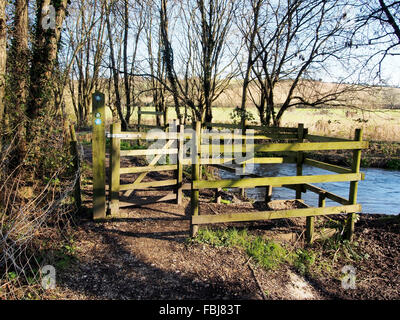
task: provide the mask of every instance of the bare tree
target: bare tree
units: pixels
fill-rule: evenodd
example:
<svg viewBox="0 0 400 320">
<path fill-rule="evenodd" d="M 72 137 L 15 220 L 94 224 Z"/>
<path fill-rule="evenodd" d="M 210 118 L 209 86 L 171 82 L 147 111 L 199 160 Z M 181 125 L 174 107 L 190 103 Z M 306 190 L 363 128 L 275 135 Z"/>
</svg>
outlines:
<svg viewBox="0 0 400 320">
<path fill-rule="evenodd" d="M 162 43 L 163 57 L 166 69 L 167 77 L 170 84 L 174 102 L 175 108 L 176 113 L 179 120 L 182 121 L 182 116 L 180 110 L 180 99 L 178 90 L 179 88 L 179 82 L 175 71 L 174 64 L 173 50 L 171 44 L 169 37 L 169 20 L 167 12 L 167 0 L 161 0 L 160 19 L 160 27 L 161 31 Z M 188 101 L 187 97 L 185 97 L 184 100 Z"/>
<path fill-rule="evenodd" d="M 70 54 L 65 53 L 65 64 L 67 64 L 72 60 L 71 72 L 68 76 L 68 87 L 71 94 L 71 99 L 79 127 L 87 124 L 90 111 L 92 93 L 97 89 L 101 89 L 104 84 L 100 81 L 101 73 L 101 66 L 105 51 L 105 1 L 98 0 L 92 1 L 87 0 L 83 1 L 76 1 L 72 5 L 66 26 L 65 37 L 69 43 Z"/>
<path fill-rule="evenodd" d="M 150 73 L 150 89 L 152 92 L 152 100 L 156 111 L 163 114 L 163 125 L 167 125 L 167 117 L 166 90 L 162 83 L 166 81 L 165 66 L 161 50 L 162 50 L 161 25 L 155 23 L 154 4 L 151 0 L 147 3 L 146 14 L 146 19 L 145 30 L 148 58 L 147 57 Z M 157 126 L 161 126 L 161 115 L 157 114 L 156 119 Z M 163 81 L 156 80 L 161 78 Z"/>
<path fill-rule="evenodd" d="M 161 19 L 164 59 L 166 66 L 168 78 L 176 107 L 181 102 L 186 105 L 192 110 L 194 117 L 204 122 L 212 122 L 212 106 L 215 101 L 228 86 L 230 81 L 235 75 L 235 69 L 232 63 L 235 58 L 235 52 L 229 52 L 228 44 L 229 32 L 232 25 L 233 14 L 236 8 L 235 2 L 230 0 L 213 0 L 205 1 L 201 0 L 191 1 L 187 3 L 181 2 L 180 12 L 182 16 L 181 26 L 184 30 L 183 35 L 177 38 L 180 43 L 180 51 L 179 62 L 182 67 L 180 77 L 174 65 L 174 53 L 168 37 L 168 30 L 166 10 L 166 1 L 162 0 Z M 176 110 L 179 118 L 181 112 Z"/>
<path fill-rule="evenodd" d="M 251 99 L 258 109 L 261 122 L 265 125 L 271 125 L 278 126 L 285 111 L 293 106 L 319 106 L 340 101 L 340 96 L 349 91 L 359 89 L 355 86 L 344 86 L 340 83 L 349 78 L 345 77 L 330 90 L 318 90 L 318 82 L 314 79 L 323 75 L 332 76 L 328 65 L 348 64 L 352 58 L 351 53 L 343 39 L 347 33 L 340 8 L 343 7 L 343 1 L 327 1 L 281 0 L 276 2 L 263 1 L 259 3 L 251 1 L 249 7 L 251 11 L 250 16 L 260 20 L 249 24 L 250 28 L 246 29 L 241 28 L 246 41 L 248 50 L 251 54 L 247 64 L 247 70 L 251 68 L 251 76 L 252 88 L 247 89 Z M 284 95 L 280 106 L 278 105 L 275 93 L 277 85 L 285 85 Z M 308 91 L 308 95 L 300 94 Z M 279 107 L 277 112 L 275 107 Z"/>
<path fill-rule="evenodd" d="M 352 1 L 348 6 L 347 10 L 344 14 L 348 15 L 352 21 L 353 27 L 348 38 L 348 46 L 354 49 L 359 49 L 364 50 L 364 55 L 366 55 L 365 66 L 371 68 L 375 73 L 374 77 L 382 78 L 382 63 L 387 57 L 400 55 L 400 1 L 392 0 L 362 0 L 360 1 Z"/>
</svg>

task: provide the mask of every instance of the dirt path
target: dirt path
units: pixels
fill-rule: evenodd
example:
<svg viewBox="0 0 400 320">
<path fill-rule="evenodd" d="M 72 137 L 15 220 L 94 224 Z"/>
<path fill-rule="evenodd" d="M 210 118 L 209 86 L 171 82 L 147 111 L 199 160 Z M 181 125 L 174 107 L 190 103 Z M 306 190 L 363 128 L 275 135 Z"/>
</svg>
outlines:
<svg viewBox="0 0 400 320">
<path fill-rule="evenodd" d="M 271 272 L 249 265 L 248 255 L 237 248 L 216 248 L 200 244 L 187 244 L 186 240 L 189 235 L 189 224 L 185 217 L 185 209 L 189 203 L 186 198 L 185 205 L 181 206 L 169 203 L 162 203 L 154 205 L 147 205 L 141 208 L 123 210 L 129 218 L 102 223 L 87 222 L 79 226 L 76 236 L 78 241 L 76 254 L 78 258 L 72 269 L 62 274 L 60 280 L 64 298 L 107 299 L 280 299 L 318 299 L 323 297 L 306 281 L 287 268 Z"/>
</svg>

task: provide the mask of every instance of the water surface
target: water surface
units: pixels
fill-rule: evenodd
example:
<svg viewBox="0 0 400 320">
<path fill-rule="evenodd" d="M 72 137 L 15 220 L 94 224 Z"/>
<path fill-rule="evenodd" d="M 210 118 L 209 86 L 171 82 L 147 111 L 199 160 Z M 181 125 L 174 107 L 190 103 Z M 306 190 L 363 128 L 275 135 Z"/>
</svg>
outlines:
<svg viewBox="0 0 400 320">
<path fill-rule="evenodd" d="M 400 208 L 399 202 L 400 198 L 400 171 L 374 168 L 362 168 L 361 171 L 365 173 L 365 180 L 359 182 L 358 195 L 358 201 L 362 206 L 362 213 L 369 213 L 400 214 Z M 254 173 L 264 177 L 285 176 L 296 176 L 296 164 L 254 164 Z M 318 183 L 314 185 L 348 199 L 350 182 L 331 182 L 329 183 Z M 281 199 L 295 199 L 295 191 L 284 188 L 273 188 L 272 200 Z M 245 189 L 249 198 L 262 201 L 265 196 L 265 188 L 254 188 L 250 189 Z M 325 170 L 306 165 L 303 165 L 303 175 L 315 175 L 332 174 Z M 307 204 L 314 206 L 318 206 L 318 195 L 309 191 L 302 195 Z M 235 174 L 224 170 L 220 170 L 220 175 L 222 179 L 237 178 Z M 328 199 L 325 205 L 329 206 L 338 204 Z"/>
</svg>

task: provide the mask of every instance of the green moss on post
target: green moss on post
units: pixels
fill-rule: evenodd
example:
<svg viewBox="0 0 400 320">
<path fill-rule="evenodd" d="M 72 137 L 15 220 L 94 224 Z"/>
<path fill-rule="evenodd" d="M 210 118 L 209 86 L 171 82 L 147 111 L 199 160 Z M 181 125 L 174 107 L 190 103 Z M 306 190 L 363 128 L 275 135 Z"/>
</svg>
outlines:
<svg viewBox="0 0 400 320">
<path fill-rule="evenodd" d="M 106 182 L 105 177 L 105 100 L 104 93 L 97 92 L 92 95 L 92 104 L 93 118 L 92 122 L 93 128 L 92 159 L 93 167 L 93 219 L 104 219 L 106 216 L 106 208 L 105 185 Z"/>
<path fill-rule="evenodd" d="M 354 227 L 355 223 L 356 213 L 350 213 L 347 218 L 347 221 L 345 237 L 347 240 L 352 241 L 354 232 Z M 361 155 L 361 149 L 356 149 L 353 151 L 353 155 L 352 172 L 355 173 L 360 173 Z M 350 184 L 349 200 L 349 204 L 357 204 L 358 181 L 351 181 Z M 354 141 L 362 141 L 362 136 L 363 132 L 362 129 L 355 129 L 355 136 Z"/>
<path fill-rule="evenodd" d="M 121 123 L 115 123 L 111 125 L 111 141 L 110 164 L 110 203 L 111 215 L 117 215 L 119 211 L 119 203 L 120 181 L 120 138 L 115 137 L 112 135 L 117 135 L 121 133 Z"/>
</svg>

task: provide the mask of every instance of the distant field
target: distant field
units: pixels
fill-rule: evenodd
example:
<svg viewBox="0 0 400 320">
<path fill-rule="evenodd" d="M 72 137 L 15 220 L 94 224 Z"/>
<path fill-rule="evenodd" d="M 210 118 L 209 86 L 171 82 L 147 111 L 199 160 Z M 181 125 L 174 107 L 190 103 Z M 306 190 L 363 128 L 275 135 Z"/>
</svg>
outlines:
<svg viewBox="0 0 400 320">
<path fill-rule="evenodd" d="M 386 141 L 393 141 L 400 142 L 400 110 L 380 110 L 372 112 L 358 110 L 338 109 L 322 109 L 298 108 L 287 111 L 283 117 L 282 125 L 294 127 L 299 123 L 303 123 L 312 133 L 347 138 L 352 138 L 356 128 L 364 128 L 364 138 L 369 140 Z M 217 107 L 213 109 L 214 122 L 232 123 L 231 114 L 234 108 L 221 107 Z M 142 116 L 143 122 L 150 124 L 155 122 L 153 116 L 146 115 Z M 174 108 L 169 108 L 168 115 L 169 120 L 177 117 Z M 257 119 L 257 111 L 254 107 L 248 109 Z M 136 122 L 137 116 L 136 114 L 132 122 Z M 152 108 L 144 108 L 148 111 Z"/>
<path fill-rule="evenodd" d="M 283 115 L 282 126 L 295 126 L 299 123 L 303 123 L 312 133 L 348 138 L 352 138 L 355 128 L 364 128 L 364 138 L 370 140 L 400 142 L 400 109 L 396 110 L 382 109 L 386 107 L 400 107 L 400 88 L 383 87 L 385 88 L 371 88 L 354 93 L 346 97 L 346 102 L 356 108 L 333 108 L 327 107 L 319 109 L 303 108 L 290 109 Z M 241 84 L 237 80 L 214 102 L 213 115 L 214 121 L 228 123 L 232 122 L 231 114 L 235 107 L 240 105 L 241 97 Z M 327 92 L 338 86 L 337 84 L 316 82 L 310 87 L 305 87 L 302 94 L 311 94 L 311 90 L 315 90 L 314 94 Z M 282 103 L 289 85 L 288 81 L 283 81 L 277 87 L 274 93 L 278 104 Z M 71 98 L 67 91 L 66 98 L 67 110 L 69 110 L 71 120 L 76 121 L 73 112 Z M 253 114 L 254 118 L 258 119 L 258 111 L 250 101 L 246 109 Z M 152 124 L 156 122 L 154 116 L 142 115 L 143 123 Z M 174 108 L 168 108 L 168 119 L 176 119 L 176 114 Z M 112 113 L 110 108 L 106 108 L 106 117 L 109 124 L 112 120 Z M 131 123 L 137 123 L 137 107 L 131 119 Z M 143 111 L 154 111 L 153 107 L 142 107 Z M 143 97 L 142 102 L 151 102 L 150 98 Z M 181 108 L 182 114 L 185 108 Z M 373 112 L 365 110 L 374 110 Z"/>
</svg>

